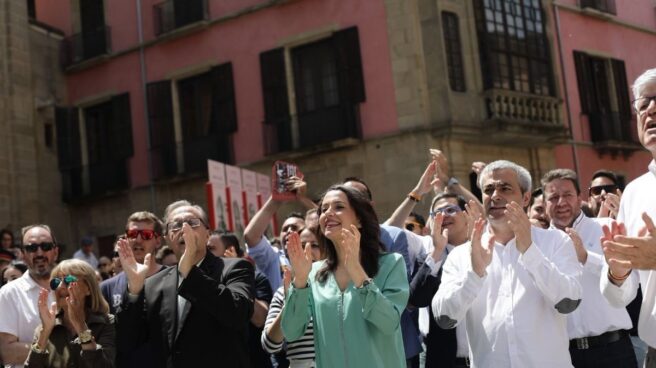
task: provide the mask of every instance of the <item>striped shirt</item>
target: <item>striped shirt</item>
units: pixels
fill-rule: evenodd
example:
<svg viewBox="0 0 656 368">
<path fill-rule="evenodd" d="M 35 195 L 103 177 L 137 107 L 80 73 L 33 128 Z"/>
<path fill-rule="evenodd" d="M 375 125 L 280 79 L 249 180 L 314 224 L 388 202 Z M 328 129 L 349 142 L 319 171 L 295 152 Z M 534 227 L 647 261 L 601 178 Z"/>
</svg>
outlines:
<svg viewBox="0 0 656 368">
<path fill-rule="evenodd" d="M 295 360 L 314 360 L 315 356 L 314 343 L 313 324 L 312 320 L 310 320 L 303 336 L 298 340 L 291 342 L 286 342 L 286 358 L 291 361 Z M 276 292 L 270 304 L 264 328 L 262 332 L 261 339 L 262 346 L 265 351 L 273 354 L 281 351 L 285 342 L 277 343 L 271 340 L 267 337 L 266 332 L 277 317 L 281 311 L 284 305 L 285 299 L 283 287 L 281 286 Z"/>
</svg>

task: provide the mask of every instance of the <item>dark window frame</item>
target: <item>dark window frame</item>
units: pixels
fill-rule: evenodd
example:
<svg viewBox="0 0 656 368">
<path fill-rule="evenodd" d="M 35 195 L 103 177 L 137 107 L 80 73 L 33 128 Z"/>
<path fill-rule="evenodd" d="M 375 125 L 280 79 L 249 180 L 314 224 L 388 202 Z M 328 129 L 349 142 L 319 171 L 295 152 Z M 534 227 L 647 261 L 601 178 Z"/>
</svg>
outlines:
<svg viewBox="0 0 656 368">
<path fill-rule="evenodd" d="M 580 0 L 580 8 L 592 8 L 602 12 L 611 14 L 615 15 L 617 14 L 615 0 Z"/>
<path fill-rule="evenodd" d="M 481 65 L 485 89 L 491 89 L 495 88 L 546 96 L 555 96 L 555 90 L 550 47 L 546 32 L 547 24 L 541 0 L 475 0 L 475 14 L 480 53 Z"/>
<path fill-rule="evenodd" d="M 449 85 L 452 91 L 459 92 L 466 92 L 466 84 L 462 51 L 462 45 L 459 26 L 459 16 L 455 13 L 446 11 L 442 11 L 442 27 L 447 63 L 448 76 L 449 80 Z"/>
</svg>

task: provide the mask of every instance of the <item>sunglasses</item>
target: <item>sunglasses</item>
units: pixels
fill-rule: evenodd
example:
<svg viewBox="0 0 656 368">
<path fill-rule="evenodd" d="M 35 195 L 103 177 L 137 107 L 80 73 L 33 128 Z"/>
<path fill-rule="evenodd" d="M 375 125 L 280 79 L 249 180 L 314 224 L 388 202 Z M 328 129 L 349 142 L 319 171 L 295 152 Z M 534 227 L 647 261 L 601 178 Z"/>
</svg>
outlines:
<svg viewBox="0 0 656 368">
<path fill-rule="evenodd" d="M 126 230 L 126 237 L 129 239 L 137 239 L 138 236 L 141 235 L 142 240 L 150 240 L 157 236 L 158 234 L 153 230 L 143 229 L 145 230 L 132 229 L 130 230 Z"/>
<path fill-rule="evenodd" d="M 409 222 L 404 225 L 406 229 L 410 231 L 414 231 L 415 228 L 421 228 L 421 226 L 419 223 L 413 222 Z"/>
<path fill-rule="evenodd" d="M 77 277 L 69 274 L 62 278 L 53 278 L 50 282 L 50 287 L 53 291 L 57 289 L 61 284 L 63 282 L 67 288 L 71 283 L 78 281 Z"/>
<path fill-rule="evenodd" d="M 41 243 L 38 243 L 24 244 L 23 247 L 24 250 L 29 253 L 33 253 L 37 252 L 38 248 L 42 248 L 40 249 L 45 252 L 52 250 L 55 246 L 55 244 L 51 242 L 45 242 Z"/>
<path fill-rule="evenodd" d="M 176 232 L 181 230 L 183 226 L 184 222 L 185 223 L 189 224 L 190 227 L 195 228 L 196 228 L 202 225 L 205 225 L 203 221 L 199 218 L 191 218 L 184 220 L 171 222 L 167 224 L 167 230 L 172 232 Z"/>
<path fill-rule="evenodd" d="M 437 214 L 441 213 L 446 216 L 453 216 L 460 212 L 462 212 L 462 209 L 457 205 L 450 205 L 442 208 L 437 209 L 429 213 L 431 218 L 434 218 Z"/>
<path fill-rule="evenodd" d="M 607 193 L 615 193 L 617 189 L 616 185 L 610 184 L 612 185 L 604 185 L 592 187 L 589 188 L 589 194 L 591 195 L 595 195 L 595 196 L 599 195 L 604 191 Z"/>
</svg>

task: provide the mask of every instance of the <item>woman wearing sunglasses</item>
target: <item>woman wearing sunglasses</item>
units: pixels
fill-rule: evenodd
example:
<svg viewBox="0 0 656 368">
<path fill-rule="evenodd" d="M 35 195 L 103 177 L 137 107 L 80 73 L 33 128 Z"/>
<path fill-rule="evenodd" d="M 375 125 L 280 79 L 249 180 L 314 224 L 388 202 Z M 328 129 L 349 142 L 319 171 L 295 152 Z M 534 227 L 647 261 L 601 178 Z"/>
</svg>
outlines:
<svg viewBox="0 0 656 368">
<path fill-rule="evenodd" d="M 97 368 L 114 367 L 115 341 L 115 330 L 113 322 L 113 316 L 108 314 L 109 308 L 100 291 L 94 269 L 84 261 L 72 259 L 59 263 L 53 270 L 51 274 L 50 287 L 55 293 L 56 302 L 48 306 L 48 290 L 42 289 L 39 296 L 38 305 L 41 323 L 35 332 L 35 337 L 25 367 L 90 367 Z"/>
</svg>

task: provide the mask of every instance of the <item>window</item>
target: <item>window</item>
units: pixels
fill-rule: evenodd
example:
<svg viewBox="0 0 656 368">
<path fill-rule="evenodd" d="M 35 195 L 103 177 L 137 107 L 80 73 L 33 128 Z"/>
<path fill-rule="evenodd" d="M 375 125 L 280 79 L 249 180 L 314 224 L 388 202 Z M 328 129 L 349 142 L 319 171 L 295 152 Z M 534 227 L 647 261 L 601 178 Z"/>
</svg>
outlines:
<svg viewBox="0 0 656 368">
<path fill-rule="evenodd" d="M 264 132 L 267 153 L 272 153 L 314 146 L 350 137 L 360 138 L 358 104 L 365 101 L 365 95 L 357 27 L 335 32 L 331 37 L 315 42 L 289 49 L 279 48 L 262 53 L 260 57 L 262 85 L 265 111 Z M 293 105 L 289 104 L 288 77 L 293 81 L 295 100 Z M 290 54 L 291 66 L 291 75 L 287 76 L 286 51 Z"/>
<path fill-rule="evenodd" d="M 581 8 L 592 8 L 598 10 L 602 12 L 613 14 L 616 15 L 616 11 L 615 0 L 580 0 L 580 4 Z"/>
<path fill-rule="evenodd" d="M 148 85 L 148 105 L 151 142 L 151 152 L 154 179 L 162 178 L 182 173 L 197 173 L 206 171 L 207 159 L 217 160 L 226 163 L 233 163 L 232 135 L 237 129 L 237 122 L 232 67 L 229 62 L 212 69 L 208 72 L 176 81 L 173 86 L 170 81 L 153 82 Z M 171 106 L 172 95 L 171 90 L 172 86 L 176 88 L 180 107 L 178 119 L 174 116 Z M 181 141 L 176 141 L 175 132 L 176 123 L 180 126 Z"/>
<path fill-rule="evenodd" d="M 106 54 L 110 53 L 110 28 L 105 25 L 103 0 L 85 0 L 79 2 L 79 16 L 81 32 L 67 37 L 62 41 L 63 63 L 64 67 Z"/>
<path fill-rule="evenodd" d="M 545 22 L 540 0 L 475 0 L 475 13 L 480 52 L 482 72 L 486 89 L 496 88 L 547 96 L 554 94 L 553 80 L 550 57 L 549 46 L 546 35 Z"/>
<path fill-rule="evenodd" d="M 462 92 L 466 91 L 463 61 L 462 56 L 458 17 L 455 13 L 449 12 L 442 12 L 442 25 L 444 38 L 450 89 L 451 88 L 453 91 Z"/>
<path fill-rule="evenodd" d="M 36 9 L 35 0 L 27 0 L 27 4 L 28 18 L 31 19 L 36 19 Z"/>
<path fill-rule="evenodd" d="M 207 19 L 207 13 L 208 7 L 207 0 L 169 0 L 154 5 L 153 10 L 155 30 L 155 35 L 160 35 L 199 21 Z"/>
<path fill-rule="evenodd" d="M 633 142 L 631 129 L 633 119 L 624 62 L 621 60 L 601 58 L 578 51 L 574 51 L 574 56 L 581 107 L 581 112 L 587 116 L 590 124 L 591 138 L 593 142 L 605 142 L 610 141 Z"/>
<path fill-rule="evenodd" d="M 58 108 L 56 114 L 56 125 L 58 149 L 59 166 L 62 176 L 64 200 L 69 201 L 88 196 L 100 195 L 127 188 L 129 183 L 127 167 L 127 159 L 133 155 L 132 129 L 130 107 L 129 94 L 124 94 L 115 97 L 106 102 L 84 108 L 82 114 L 85 135 L 81 135 L 82 130 L 78 119 L 79 110 L 74 108 Z"/>
</svg>

